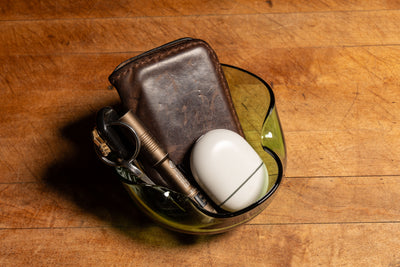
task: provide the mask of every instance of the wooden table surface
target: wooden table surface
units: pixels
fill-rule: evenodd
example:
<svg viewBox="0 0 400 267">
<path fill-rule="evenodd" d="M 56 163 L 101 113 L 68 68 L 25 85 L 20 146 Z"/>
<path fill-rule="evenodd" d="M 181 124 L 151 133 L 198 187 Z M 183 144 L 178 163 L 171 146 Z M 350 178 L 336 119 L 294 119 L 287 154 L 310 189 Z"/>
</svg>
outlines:
<svg viewBox="0 0 400 267">
<path fill-rule="evenodd" d="M 19 0 L 1 2 L 0 11 L 0 266 L 47 266 L 60 265 L 85 266 L 400 266 L 400 1 L 359 0 L 263 1 L 236 0 L 232 1 L 168 0 L 156 1 L 96 0 L 82 1 Z M 228 233 L 212 236 L 189 236 L 172 232 L 158 226 L 136 208 L 110 168 L 100 163 L 94 152 L 90 137 L 95 114 L 100 108 L 120 102 L 117 93 L 109 88 L 107 78 L 116 65 L 126 59 L 167 42 L 186 36 L 204 39 L 213 47 L 222 62 L 249 70 L 272 84 L 286 140 L 288 159 L 285 180 L 270 206 L 253 220 Z"/>
</svg>

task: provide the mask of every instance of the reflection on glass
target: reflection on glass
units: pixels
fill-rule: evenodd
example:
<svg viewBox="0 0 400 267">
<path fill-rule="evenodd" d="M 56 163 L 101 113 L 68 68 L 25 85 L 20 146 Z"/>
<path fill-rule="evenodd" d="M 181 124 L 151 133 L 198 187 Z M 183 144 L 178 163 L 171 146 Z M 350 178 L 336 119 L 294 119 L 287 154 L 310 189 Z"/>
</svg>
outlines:
<svg viewBox="0 0 400 267">
<path fill-rule="evenodd" d="M 150 186 L 128 177 L 135 182 L 130 182 L 126 179 L 129 174 L 125 168 L 116 168 L 124 185 L 134 200 L 141 209 L 152 218 L 170 229 L 187 233 L 200 234 L 224 232 L 248 221 L 265 209 L 270 202 L 281 181 L 286 160 L 286 154 L 284 141 L 277 112 L 275 108 L 275 101 L 271 88 L 261 79 L 243 70 L 230 66 L 224 65 L 223 69 L 230 88 L 232 99 L 240 122 L 244 131 L 245 138 L 260 156 L 268 169 L 269 179 L 268 193 L 256 203 L 242 210 L 231 213 L 226 212 L 215 214 L 202 210 L 188 198 L 181 194 L 159 186 Z"/>
</svg>

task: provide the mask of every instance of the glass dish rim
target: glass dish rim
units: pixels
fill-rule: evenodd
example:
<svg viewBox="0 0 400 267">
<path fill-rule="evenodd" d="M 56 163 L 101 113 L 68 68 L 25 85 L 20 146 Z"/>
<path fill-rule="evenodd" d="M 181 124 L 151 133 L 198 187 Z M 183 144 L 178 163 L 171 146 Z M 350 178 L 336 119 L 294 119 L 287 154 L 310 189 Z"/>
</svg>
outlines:
<svg viewBox="0 0 400 267">
<path fill-rule="evenodd" d="M 247 213 L 266 202 L 278 189 L 283 179 L 284 173 L 284 164 L 278 155 L 273 151 L 267 147 L 263 147 L 263 150 L 271 156 L 275 161 L 278 167 L 278 171 L 277 178 L 275 182 L 269 191 L 264 196 L 254 203 L 247 207 L 243 209 L 234 212 L 214 213 L 208 211 L 203 209 L 199 206 L 193 201 L 189 199 L 194 206 L 196 208 L 204 214 L 210 217 L 220 219 L 237 217 L 246 213 Z M 275 97 L 272 89 L 270 85 L 258 76 L 244 69 L 232 65 L 220 63 L 222 67 L 226 67 L 238 70 L 243 72 L 255 78 L 263 84 L 267 88 L 270 98 L 270 102 L 264 119 L 262 125 L 264 125 L 266 121 L 272 113 L 276 108 L 275 103 Z M 122 182 L 132 186 L 146 186 L 153 187 L 152 185 L 138 184 L 126 180 L 119 175 Z M 168 191 L 172 191 L 177 194 L 181 194 L 180 193 L 165 187 L 161 186 L 157 186 L 165 189 Z M 285 142 L 283 142 L 283 146 L 285 147 Z M 281 134 L 283 138 L 282 129 Z M 280 128 L 282 126 L 279 124 Z M 279 117 L 276 118 L 279 120 Z"/>
</svg>

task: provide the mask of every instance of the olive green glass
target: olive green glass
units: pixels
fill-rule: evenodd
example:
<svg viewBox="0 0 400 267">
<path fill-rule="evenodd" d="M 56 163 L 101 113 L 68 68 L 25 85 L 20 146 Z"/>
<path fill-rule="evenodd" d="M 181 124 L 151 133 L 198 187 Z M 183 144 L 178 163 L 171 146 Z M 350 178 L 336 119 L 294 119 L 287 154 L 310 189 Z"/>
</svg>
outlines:
<svg viewBox="0 0 400 267">
<path fill-rule="evenodd" d="M 246 139 L 259 155 L 267 166 L 269 177 L 269 187 L 266 195 L 255 203 L 240 211 L 214 214 L 200 208 L 186 196 L 164 187 L 145 184 L 141 181 L 131 182 L 129 180 L 137 181 L 125 168 L 117 167 L 117 173 L 121 176 L 121 180 L 133 199 L 141 209 L 153 219 L 166 227 L 176 231 L 193 234 L 210 234 L 223 232 L 231 229 L 252 219 L 267 207 L 280 184 L 282 179 L 286 162 L 286 152 L 284 139 L 275 105 L 274 95 L 268 84 L 258 77 L 244 70 L 231 66 L 223 65 L 223 70 L 228 82 L 233 102 Z"/>
</svg>

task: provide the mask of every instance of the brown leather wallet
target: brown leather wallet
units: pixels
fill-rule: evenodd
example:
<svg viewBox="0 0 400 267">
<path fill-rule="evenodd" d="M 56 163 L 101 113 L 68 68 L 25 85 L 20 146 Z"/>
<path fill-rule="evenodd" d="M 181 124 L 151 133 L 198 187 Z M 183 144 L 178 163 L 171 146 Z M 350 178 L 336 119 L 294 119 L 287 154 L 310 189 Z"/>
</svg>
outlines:
<svg viewBox="0 0 400 267">
<path fill-rule="evenodd" d="M 211 129 L 223 128 L 232 130 L 244 136 L 232 102 L 229 89 L 220 64 L 215 53 L 207 43 L 198 39 L 184 38 L 169 43 L 132 58 L 120 64 L 109 77 L 109 81 L 118 91 L 124 109 L 134 111 L 169 154 L 171 159 L 176 163 L 182 165 L 187 165 L 187 155 L 196 139 Z"/>
</svg>

